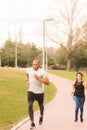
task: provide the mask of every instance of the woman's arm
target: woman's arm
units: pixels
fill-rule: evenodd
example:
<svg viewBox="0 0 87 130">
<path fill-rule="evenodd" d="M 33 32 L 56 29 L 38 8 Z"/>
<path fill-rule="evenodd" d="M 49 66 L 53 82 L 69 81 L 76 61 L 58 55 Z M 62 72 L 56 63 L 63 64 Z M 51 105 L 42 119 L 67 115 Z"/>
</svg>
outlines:
<svg viewBox="0 0 87 130">
<path fill-rule="evenodd" d="M 75 90 L 75 81 L 72 85 L 72 88 L 71 95 L 73 95 Z"/>
<path fill-rule="evenodd" d="M 87 82 L 83 82 L 83 85 L 86 90 L 87 88 Z"/>
</svg>

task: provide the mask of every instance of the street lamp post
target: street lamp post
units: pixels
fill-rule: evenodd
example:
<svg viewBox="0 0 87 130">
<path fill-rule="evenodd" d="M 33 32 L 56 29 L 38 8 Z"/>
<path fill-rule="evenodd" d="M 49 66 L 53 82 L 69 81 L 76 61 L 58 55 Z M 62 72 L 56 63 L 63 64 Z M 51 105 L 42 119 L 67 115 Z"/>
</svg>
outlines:
<svg viewBox="0 0 87 130">
<path fill-rule="evenodd" d="M 43 60 L 42 58 L 43 62 L 42 60 L 43 66 L 44 71 L 45 69 L 45 20 L 43 20 Z"/>
<path fill-rule="evenodd" d="M 2 66 L 1 63 L 1 59 L 2 49 L 0 47 L 0 68 Z"/>
<path fill-rule="evenodd" d="M 1 66 L 1 47 L 0 49 L 0 68 Z"/>
<path fill-rule="evenodd" d="M 15 28 L 15 42 L 14 40 L 15 46 L 15 66 L 17 69 L 17 38 L 16 29 L 16 25 Z"/>
<path fill-rule="evenodd" d="M 46 73 L 48 69 L 48 56 L 47 58 L 48 54 L 47 45 L 47 39 L 46 42 Z"/>
<path fill-rule="evenodd" d="M 15 66 L 17 69 L 17 41 L 15 41 Z"/>
<path fill-rule="evenodd" d="M 45 71 L 45 68 L 47 72 L 47 64 L 48 66 L 47 61 L 48 63 L 47 58 L 47 50 L 46 37 L 46 22 L 53 21 L 55 19 L 50 18 L 48 19 L 44 19 L 43 22 L 43 62 L 42 60 L 43 64 L 43 68 Z M 45 59 L 45 51 L 46 53 L 46 62 Z M 46 68 L 45 65 L 45 61 L 46 63 Z"/>
</svg>

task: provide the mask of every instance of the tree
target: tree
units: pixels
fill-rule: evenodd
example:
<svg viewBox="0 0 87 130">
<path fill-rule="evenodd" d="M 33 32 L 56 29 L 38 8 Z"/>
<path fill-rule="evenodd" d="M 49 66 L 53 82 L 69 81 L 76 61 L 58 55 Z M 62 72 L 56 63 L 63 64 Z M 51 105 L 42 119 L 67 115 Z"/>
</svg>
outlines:
<svg viewBox="0 0 87 130">
<path fill-rule="evenodd" d="M 87 21 L 85 21 L 85 22 L 82 26 L 80 30 L 81 41 L 84 45 L 87 44 Z"/>
<path fill-rule="evenodd" d="M 73 55 L 71 60 L 72 62 L 72 67 L 76 66 L 75 67 L 76 72 L 77 71 L 81 68 L 79 67 L 87 67 L 87 45 L 84 46 L 80 45 L 78 49 Z"/>
<path fill-rule="evenodd" d="M 71 0 L 67 2 L 67 0 L 65 2 L 65 0 L 61 3 L 64 3 L 63 10 L 59 9 L 61 10 L 57 10 L 60 12 L 60 17 L 58 21 L 57 23 L 56 21 L 55 27 L 54 31 L 55 29 L 56 31 L 55 30 L 56 34 L 54 33 L 55 35 L 50 37 L 50 39 L 54 42 L 58 44 L 63 48 L 64 48 L 64 49 L 66 53 L 65 53 L 67 64 L 67 70 L 69 71 L 71 67 L 71 59 L 72 55 L 78 48 L 79 44 L 82 44 L 80 34 L 81 34 L 80 31 L 82 23 L 85 22 L 86 20 L 87 15 L 85 12 L 81 17 L 80 13 L 84 12 L 85 10 L 85 6 L 84 8 L 79 10 L 78 7 L 78 0 Z M 82 20 L 84 21 L 81 21 L 81 23 L 79 22 L 80 18 Z M 84 15 L 84 19 L 83 17 Z M 82 16 L 82 19 L 81 18 Z"/>
<path fill-rule="evenodd" d="M 3 51 L 2 56 L 2 65 L 9 66 L 14 66 L 14 54 L 15 52 L 14 49 L 15 51 L 14 46 L 14 42 L 13 42 L 9 39 L 7 40 L 5 41 L 7 42 L 5 42 L 3 47 L 2 48 Z"/>
<path fill-rule="evenodd" d="M 32 43 L 23 44 L 25 43 L 19 42 L 17 44 L 17 65 L 18 67 L 22 67 L 31 66 L 32 64 L 32 62 L 34 59 L 39 57 L 39 59 L 41 59 L 41 55 L 40 57 L 41 54 L 41 50 L 37 49 L 35 45 L 33 44 L 35 43 L 30 44 Z M 10 66 L 14 67 L 15 65 L 15 42 L 13 42 L 10 40 L 6 40 L 3 47 L 0 49 L 4 50 L 2 52 L 2 66 Z"/>
<path fill-rule="evenodd" d="M 41 56 L 42 51 L 41 53 L 41 50 L 37 49 L 34 43 L 27 43 L 25 48 L 25 52 L 27 64 L 26 66 L 31 66 L 32 65 L 32 61 L 36 58 L 41 59 L 40 54 Z"/>
<path fill-rule="evenodd" d="M 66 65 L 66 60 L 65 53 L 66 53 L 64 49 L 65 48 L 59 47 L 56 52 L 55 57 L 55 61 L 58 65 L 59 63 L 59 66 L 64 65 Z"/>
</svg>

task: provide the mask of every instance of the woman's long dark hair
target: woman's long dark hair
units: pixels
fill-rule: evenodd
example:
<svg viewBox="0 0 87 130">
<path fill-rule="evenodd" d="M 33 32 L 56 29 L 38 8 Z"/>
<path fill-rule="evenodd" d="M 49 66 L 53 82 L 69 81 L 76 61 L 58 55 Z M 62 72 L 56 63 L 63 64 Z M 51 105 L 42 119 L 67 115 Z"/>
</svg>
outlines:
<svg viewBox="0 0 87 130">
<path fill-rule="evenodd" d="M 77 71 L 76 76 L 79 74 L 80 74 L 82 78 L 83 76 L 84 75 L 80 72 L 78 72 Z"/>
<path fill-rule="evenodd" d="M 80 74 L 82 78 L 81 77 L 83 83 L 83 74 L 81 72 L 77 72 L 76 75 L 76 78 L 77 76 L 79 74 Z M 76 82 L 78 82 L 77 78 L 76 79 Z"/>
</svg>

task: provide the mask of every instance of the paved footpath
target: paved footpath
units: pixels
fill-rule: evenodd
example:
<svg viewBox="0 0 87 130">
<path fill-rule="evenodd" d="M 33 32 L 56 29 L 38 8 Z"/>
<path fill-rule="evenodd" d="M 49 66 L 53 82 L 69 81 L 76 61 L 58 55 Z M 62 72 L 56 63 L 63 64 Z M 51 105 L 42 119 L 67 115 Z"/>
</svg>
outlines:
<svg viewBox="0 0 87 130">
<path fill-rule="evenodd" d="M 38 111 L 35 115 L 35 120 L 36 126 L 35 130 L 87 130 L 87 101 L 85 101 L 84 112 L 84 121 L 82 124 L 79 119 L 78 122 L 74 122 L 74 109 L 75 105 L 71 95 L 70 95 L 72 84 L 72 82 L 63 78 L 58 77 L 53 75 L 49 75 L 49 77 L 50 81 L 54 83 L 56 86 L 58 90 L 58 91 L 54 100 L 49 104 L 45 107 L 44 114 L 44 120 L 42 125 L 40 127 L 38 123 L 39 117 Z M 26 123 L 19 123 L 22 125 L 18 125 L 11 129 L 12 130 L 29 130 L 30 128 L 30 122 L 27 118 L 26 121 Z M 87 91 L 86 94 L 87 96 Z M 48 85 L 47 87 L 49 87 Z"/>
</svg>

